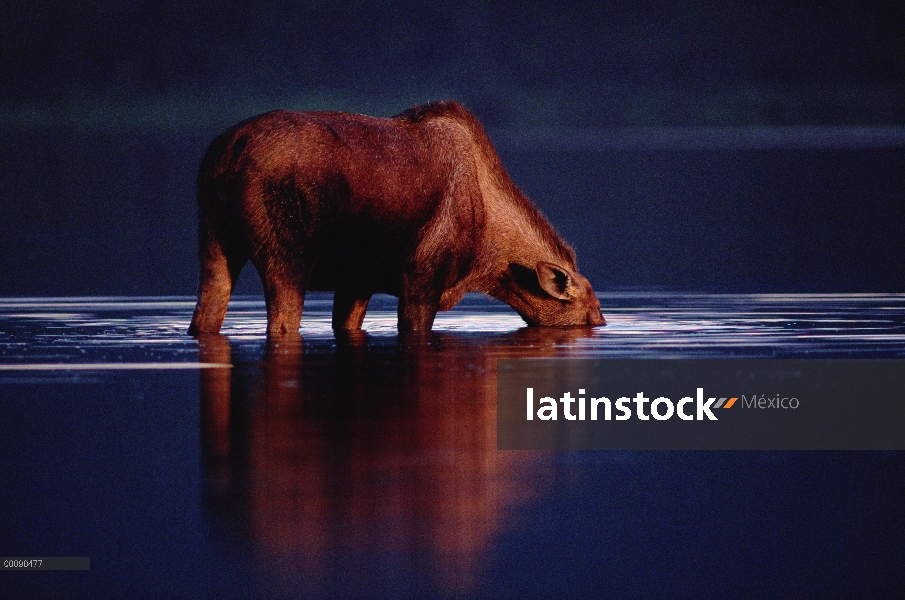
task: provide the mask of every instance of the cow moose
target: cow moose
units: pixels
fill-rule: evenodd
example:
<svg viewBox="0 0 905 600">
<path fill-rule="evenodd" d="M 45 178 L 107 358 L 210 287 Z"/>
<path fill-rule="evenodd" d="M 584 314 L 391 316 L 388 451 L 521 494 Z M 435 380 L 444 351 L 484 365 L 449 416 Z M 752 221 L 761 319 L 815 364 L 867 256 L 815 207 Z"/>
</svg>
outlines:
<svg viewBox="0 0 905 600">
<path fill-rule="evenodd" d="M 241 122 L 216 138 L 205 154 L 198 177 L 200 279 L 198 299 L 189 330 L 190 335 L 219 332 L 233 287 L 243 266 L 251 259 L 264 286 L 269 336 L 299 331 L 306 290 L 335 291 L 332 324 L 335 331 L 360 331 L 370 297 L 376 292 L 398 296 L 398 331 L 430 331 L 437 312 L 454 307 L 468 291 L 481 291 L 507 303 L 531 326 L 593 326 L 606 324 L 590 283 L 577 272 L 574 251 L 511 180 L 478 119 L 457 102 L 435 102 L 405 111 L 390 119 L 337 112 L 297 112 L 277 110 Z"/>
</svg>

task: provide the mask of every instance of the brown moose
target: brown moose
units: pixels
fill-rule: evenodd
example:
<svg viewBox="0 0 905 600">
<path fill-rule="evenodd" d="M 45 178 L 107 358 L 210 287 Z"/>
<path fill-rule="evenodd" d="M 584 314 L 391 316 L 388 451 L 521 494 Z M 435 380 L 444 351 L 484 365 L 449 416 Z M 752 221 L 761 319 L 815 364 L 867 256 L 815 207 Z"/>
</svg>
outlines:
<svg viewBox="0 0 905 600">
<path fill-rule="evenodd" d="M 564 242 L 539 211 L 511 181 L 477 118 L 456 102 L 437 102 L 407 110 L 390 119 L 334 112 L 273 111 L 242 122 L 215 138 L 202 161 L 198 180 L 200 268 L 199 298 L 188 333 L 195 335 L 220 331 L 233 287 L 244 264 L 251 259 L 264 285 L 269 334 L 298 332 L 306 290 L 335 291 L 332 322 L 334 330 L 359 331 L 372 293 L 397 295 L 399 332 L 430 330 L 438 310 L 450 310 L 468 291 L 481 291 L 510 304 L 529 325 L 550 326 L 604 325 L 599 303 L 588 281 L 576 271 L 574 251 Z"/>
</svg>

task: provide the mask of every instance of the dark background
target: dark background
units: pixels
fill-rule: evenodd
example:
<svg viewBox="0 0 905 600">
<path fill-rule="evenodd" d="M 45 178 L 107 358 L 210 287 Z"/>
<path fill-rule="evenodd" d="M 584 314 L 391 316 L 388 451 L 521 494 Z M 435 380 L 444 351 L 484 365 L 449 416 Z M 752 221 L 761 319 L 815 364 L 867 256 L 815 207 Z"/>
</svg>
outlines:
<svg viewBox="0 0 905 600">
<path fill-rule="evenodd" d="M 901 230 L 905 220 L 905 4 L 888 2 L 659 2 L 520 4 L 391 2 L 139 3 L 106 0 L 90 2 L 6 2 L 0 23 L 0 295 L 192 294 L 196 284 L 194 175 L 208 141 L 239 119 L 273 108 L 334 109 L 389 116 L 409 106 L 439 98 L 456 98 L 471 108 L 486 125 L 514 179 L 577 249 L 580 268 L 598 289 L 666 289 L 720 292 L 896 292 L 905 288 L 905 258 Z M 247 268 L 238 291 L 255 292 L 260 286 Z M 745 143 L 745 134 L 773 136 L 768 145 Z M 682 143 L 650 143 L 678 132 L 685 136 Z M 730 143 L 714 142 L 714 132 L 728 136 Z M 801 137 L 805 125 L 818 137 Z"/>
</svg>

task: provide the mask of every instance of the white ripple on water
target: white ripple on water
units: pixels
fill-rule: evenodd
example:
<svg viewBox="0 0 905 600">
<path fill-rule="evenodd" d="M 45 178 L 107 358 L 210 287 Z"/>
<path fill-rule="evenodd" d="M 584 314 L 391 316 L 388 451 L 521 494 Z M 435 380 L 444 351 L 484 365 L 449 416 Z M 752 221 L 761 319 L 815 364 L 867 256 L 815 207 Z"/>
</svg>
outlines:
<svg viewBox="0 0 905 600">
<path fill-rule="evenodd" d="M 608 325 L 595 331 L 591 337 L 570 341 L 568 354 L 607 356 L 657 356 L 763 354 L 777 350 L 816 353 L 879 349 L 905 355 L 905 294 L 814 295 L 810 294 L 782 295 L 626 294 L 601 294 Z M 115 299 L 108 303 L 96 298 L 67 301 L 63 299 L 0 300 L 0 362 L 24 353 L 126 348 L 148 352 L 161 351 L 192 354 L 198 344 L 186 334 L 194 302 L 186 299 Z M 525 326 L 519 317 L 507 306 L 470 296 L 457 309 L 438 315 L 433 330 L 443 333 L 478 335 L 508 334 Z M 262 301 L 233 301 L 222 331 L 233 340 L 262 341 L 266 336 L 266 315 Z M 329 298 L 316 297 L 307 302 L 300 332 L 307 339 L 333 339 Z M 368 334 L 376 339 L 396 336 L 396 310 L 370 310 L 363 325 Z"/>
</svg>

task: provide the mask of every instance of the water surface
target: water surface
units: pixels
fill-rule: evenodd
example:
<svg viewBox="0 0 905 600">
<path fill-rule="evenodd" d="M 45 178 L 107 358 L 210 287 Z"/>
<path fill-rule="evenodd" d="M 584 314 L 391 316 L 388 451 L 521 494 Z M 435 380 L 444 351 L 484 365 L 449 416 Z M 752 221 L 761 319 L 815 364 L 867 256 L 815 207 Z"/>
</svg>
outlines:
<svg viewBox="0 0 905 600">
<path fill-rule="evenodd" d="M 13 593 L 35 597 L 425 597 L 900 596 L 904 593 L 905 457 L 898 452 L 501 452 L 496 450 L 495 368 L 498 357 L 905 357 L 905 295 L 733 295 L 609 293 L 600 295 L 608 325 L 597 329 L 530 329 L 506 306 L 475 295 L 436 320 L 435 335 L 419 340 L 396 336 L 394 299 L 377 297 L 365 322 L 366 334 L 335 338 L 329 328 L 330 296 L 309 295 L 300 335 L 267 342 L 263 302 L 246 297 L 233 301 L 221 336 L 186 337 L 193 302 L 187 298 L 0 299 L 0 401 L 4 411 L 0 449 L 0 543 L 6 556 L 91 556 L 91 572 L 5 573 Z"/>
</svg>

